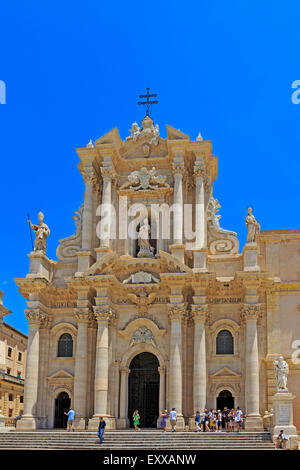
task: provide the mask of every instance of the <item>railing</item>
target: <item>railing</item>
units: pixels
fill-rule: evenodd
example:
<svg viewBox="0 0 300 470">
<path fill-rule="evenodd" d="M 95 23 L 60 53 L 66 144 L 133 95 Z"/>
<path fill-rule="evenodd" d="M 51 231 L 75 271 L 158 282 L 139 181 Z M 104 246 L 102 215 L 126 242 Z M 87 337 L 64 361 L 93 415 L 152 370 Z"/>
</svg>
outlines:
<svg viewBox="0 0 300 470">
<path fill-rule="evenodd" d="M 1 369 L 0 370 L 0 377 L 1 377 L 6 381 L 7 381 L 18 384 L 23 385 L 24 385 L 24 379 L 17 377 L 14 376 L 6 373 L 5 370 Z"/>
</svg>

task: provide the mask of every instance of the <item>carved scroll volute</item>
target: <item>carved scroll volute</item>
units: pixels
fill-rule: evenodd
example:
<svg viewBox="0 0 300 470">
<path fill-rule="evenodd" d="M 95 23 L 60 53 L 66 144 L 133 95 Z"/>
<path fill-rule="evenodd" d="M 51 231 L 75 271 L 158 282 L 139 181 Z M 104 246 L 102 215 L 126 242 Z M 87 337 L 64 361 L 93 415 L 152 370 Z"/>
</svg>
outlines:
<svg viewBox="0 0 300 470">
<path fill-rule="evenodd" d="M 217 199 L 211 197 L 208 204 L 207 213 L 208 242 L 209 254 L 233 254 L 238 253 L 239 249 L 239 243 L 236 232 L 231 231 L 223 229 L 220 226 L 219 219 L 220 221 L 221 216 L 217 213 L 221 207 Z"/>
</svg>

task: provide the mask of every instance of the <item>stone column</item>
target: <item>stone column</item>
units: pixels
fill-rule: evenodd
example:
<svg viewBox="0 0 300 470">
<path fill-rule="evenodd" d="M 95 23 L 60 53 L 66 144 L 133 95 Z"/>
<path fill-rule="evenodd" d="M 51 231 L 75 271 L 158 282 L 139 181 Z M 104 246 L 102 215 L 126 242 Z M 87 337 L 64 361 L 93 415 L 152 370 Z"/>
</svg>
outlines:
<svg viewBox="0 0 300 470">
<path fill-rule="evenodd" d="M 181 304 L 168 304 L 169 314 L 169 318 L 171 323 L 170 334 L 170 359 L 169 382 L 169 400 L 170 410 L 174 407 L 176 408 L 178 418 L 177 425 L 178 428 L 184 428 L 184 421 L 182 413 L 182 324 L 181 326 L 182 319 L 185 314 L 185 306 L 182 302 Z"/>
<path fill-rule="evenodd" d="M 94 195 L 93 193 L 96 186 L 97 188 L 97 183 L 98 179 L 93 167 L 91 163 L 85 167 L 83 177 L 85 182 L 84 205 L 82 217 L 82 237 L 81 250 L 77 252 L 78 259 L 78 263 L 77 272 L 80 273 L 85 272 L 90 266 L 92 262 L 92 256 L 91 252 L 92 248 L 93 232 L 93 223 L 94 199 Z"/>
<path fill-rule="evenodd" d="M 96 176 L 92 165 L 85 166 L 84 175 L 85 186 L 84 201 L 84 206 L 82 220 L 82 251 L 91 251 L 92 233 L 93 209 L 93 185 L 96 180 Z"/>
<path fill-rule="evenodd" d="M 35 430 L 38 426 L 36 412 L 38 393 L 39 362 L 39 330 L 41 322 L 48 317 L 39 309 L 24 310 L 29 323 L 29 333 L 27 347 L 27 352 L 26 369 L 24 387 L 24 413 L 21 419 L 17 421 L 17 428 L 23 430 Z"/>
<path fill-rule="evenodd" d="M 166 402 L 165 397 L 166 399 L 165 380 L 165 367 L 158 367 L 158 369 L 160 376 L 159 395 L 159 411 L 163 411 L 164 410 L 166 406 Z"/>
<path fill-rule="evenodd" d="M 206 391 L 207 383 L 206 360 L 206 337 L 205 326 L 208 310 L 208 305 L 192 305 L 192 313 L 194 321 L 194 363 L 193 386 L 193 395 L 194 411 L 198 410 L 201 412 L 206 406 Z"/>
<path fill-rule="evenodd" d="M 118 420 L 118 427 L 119 429 L 123 429 L 127 428 L 129 424 L 128 413 L 128 379 L 130 371 L 130 369 L 126 367 L 121 367 L 120 370 L 121 377 L 120 392 L 120 417 Z"/>
<path fill-rule="evenodd" d="M 94 408 L 94 414 L 92 420 L 89 421 L 89 429 L 98 429 L 99 417 L 101 416 L 105 418 L 108 429 L 114 427 L 114 420 L 109 415 L 107 407 L 108 401 L 108 385 L 109 349 L 108 351 L 109 345 L 108 328 L 109 320 L 112 316 L 112 308 L 108 305 L 97 305 L 93 307 L 95 318 L 98 324 L 97 335 L 96 353 L 95 376 Z"/>
<path fill-rule="evenodd" d="M 260 311 L 260 304 L 244 304 L 243 317 L 245 321 L 245 378 L 246 412 L 246 429 L 262 429 L 262 418 L 259 411 L 259 369 L 258 346 L 257 321 Z"/>
<path fill-rule="evenodd" d="M 206 262 L 207 248 L 207 227 L 205 207 L 205 180 L 206 176 L 204 163 L 202 158 L 197 158 L 194 168 L 194 173 L 196 185 L 195 192 L 195 225 L 196 235 L 195 248 L 193 249 L 194 255 L 194 269 L 201 272 L 207 272 Z"/>
<path fill-rule="evenodd" d="M 85 419 L 87 415 L 87 392 L 88 370 L 88 365 L 87 361 L 88 357 L 88 324 L 91 319 L 91 314 L 90 310 L 87 306 L 86 308 L 78 308 L 73 312 L 78 325 L 76 350 L 74 380 L 74 400 L 73 406 L 76 413 L 76 428 L 81 429 L 85 429 Z"/>
<path fill-rule="evenodd" d="M 183 163 L 181 160 L 173 163 L 174 183 L 174 204 L 175 208 L 174 213 L 174 245 L 182 245 L 183 239 L 183 190 L 182 186 L 183 172 Z"/>
<path fill-rule="evenodd" d="M 101 223 L 101 232 L 100 247 L 109 249 L 110 243 L 111 219 L 112 215 L 110 210 L 111 202 L 112 204 L 111 197 L 111 190 L 113 174 L 113 170 L 112 166 L 104 166 L 101 168 L 101 172 L 103 180 L 102 201 L 101 203 L 103 208 L 105 209 L 105 214 L 102 218 Z"/>
</svg>

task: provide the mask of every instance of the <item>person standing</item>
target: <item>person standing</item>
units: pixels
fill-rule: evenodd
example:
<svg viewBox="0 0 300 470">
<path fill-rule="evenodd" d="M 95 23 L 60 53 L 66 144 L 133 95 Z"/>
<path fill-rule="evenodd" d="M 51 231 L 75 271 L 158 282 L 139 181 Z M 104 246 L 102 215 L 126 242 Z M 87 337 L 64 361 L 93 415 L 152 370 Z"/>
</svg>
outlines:
<svg viewBox="0 0 300 470">
<path fill-rule="evenodd" d="M 169 415 L 170 419 L 170 423 L 172 427 L 172 432 L 176 432 L 177 413 L 175 409 L 176 408 L 172 408 L 172 410 L 171 410 Z"/>
<path fill-rule="evenodd" d="M 140 431 L 139 424 L 140 426 L 140 416 L 138 410 L 135 410 L 133 414 L 133 422 L 135 429 L 135 431 Z"/>
<path fill-rule="evenodd" d="M 161 411 L 160 414 L 162 419 L 161 422 L 161 426 L 163 429 L 163 433 L 165 433 L 166 432 L 167 418 L 168 415 L 167 410 L 164 410 L 163 414 Z"/>
<path fill-rule="evenodd" d="M 228 411 L 227 407 L 224 407 L 223 411 L 223 415 L 225 423 L 225 431 L 227 432 L 229 427 L 229 423 L 230 419 L 229 414 L 229 409 Z"/>
<path fill-rule="evenodd" d="M 200 424 L 201 419 L 200 412 L 198 411 L 196 411 L 195 420 L 196 429 L 195 432 L 199 432 L 201 431 Z"/>
<path fill-rule="evenodd" d="M 64 413 L 68 418 L 67 423 L 68 431 L 66 432 L 74 431 L 73 426 L 75 416 L 75 412 L 70 406 L 68 413 L 64 412 Z"/>
<path fill-rule="evenodd" d="M 243 417 L 242 419 L 243 414 L 240 408 L 241 407 L 237 407 L 236 413 L 235 416 L 235 420 L 237 427 L 237 432 L 240 432 L 242 428 Z"/>
<path fill-rule="evenodd" d="M 222 432 L 222 415 L 221 410 L 218 410 L 217 413 L 217 432 Z"/>
<path fill-rule="evenodd" d="M 98 436 L 101 444 L 103 443 L 104 437 L 106 425 L 105 419 L 104 421 L 103 417 L 100 417 L 99 425 L 98 430 Z"/>
<path fill-rule="evenodd" d="M 233 409 L 231 409 L 228 416 L 229 416 L 230 419 L 229 424 L 229 430 L 232 432 L 234 432 L 235 416 L 235 410 Z"/>
</svg>

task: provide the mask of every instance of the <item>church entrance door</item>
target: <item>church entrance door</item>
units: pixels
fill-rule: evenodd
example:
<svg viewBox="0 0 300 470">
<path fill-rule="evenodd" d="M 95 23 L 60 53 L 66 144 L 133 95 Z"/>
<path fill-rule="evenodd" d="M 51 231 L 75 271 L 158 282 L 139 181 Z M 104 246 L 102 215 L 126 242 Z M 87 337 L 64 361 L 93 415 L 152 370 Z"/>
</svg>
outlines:
<svg viewBox="0 0 300 470">
<path fill-rule="evenodd" d="M 234 408 L 234 396 L 233 398 L 231 392 L 227 390 L 224 390 L 220 392 L 218 397 L 217 398 L 217 409 L 220 409 L 222 412 L 225 406 L 226 407 L 230 410 L 230 409 Z"/>
<path fill-rule="evenodd" d="M 159 414 L 159 371 L 158 373 L 159 362 L 155 355 L 147 352 L 139 354 L 132 359 L 130 366 L 130 370 L 128 388 L 128 415 L 130 427 L 133 427 L 133 423 L 132 416 L 134 411 L 138 410 L 140 417 L 140 426 L 146 428 L 156 427 Z"/>
<path fill-rule="evenodd" d="M 54 424 L 54 428 L 66 428 L 67 426 L 67 416 L 63 414 L 65 413 L 63 412 L 68 412 L 69 409 L 71 404 L 71 400 L 66 392 L 61 392 L 57 397 L 55 400 L 55 413 Z"/>
</svg>

